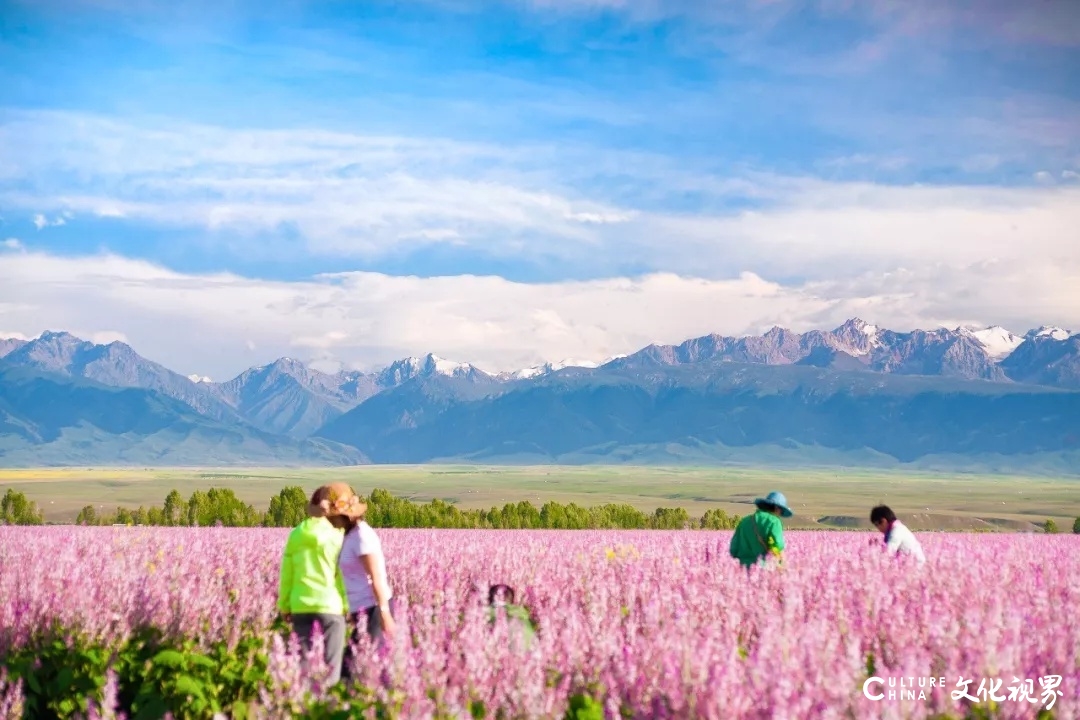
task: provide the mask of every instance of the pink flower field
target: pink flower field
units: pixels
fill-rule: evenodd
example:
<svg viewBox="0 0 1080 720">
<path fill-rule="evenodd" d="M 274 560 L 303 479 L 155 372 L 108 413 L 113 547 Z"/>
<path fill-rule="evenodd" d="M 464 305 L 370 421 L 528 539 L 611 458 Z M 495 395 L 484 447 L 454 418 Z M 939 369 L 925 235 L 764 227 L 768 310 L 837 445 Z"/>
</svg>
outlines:
<svg viewBox="0 0 1080 720">
<path fill-rule="evenodd" d="M 574 696 L 596 700 L 606 717 L 665 718 L 847 718 L 1080 717 L 1080 536 L 922 534 L 928 561 L 923 568 L 883 555 L 875 533 L 788 532 L 784 566 L 743 571 L 726 553 L 730 532 L 670 532 L 381 530 L 401 624 L 390 648 L 360 647 L 358 693 L 405 718 L 463 717 L 563 718 Z M 0 653 L 6 658 L 54 627 L 71 644 L 117 647 L 142 628 L 156 627 L 167 639 L 234 646 L 252 635 L 262 638 L 268 670 L 254 713 L 273 718 L 294 712 L 319 693 L 319 663 L 304 663 L 274 631 L 278 561 L 287 531 L 214 528 L 2 528 L 0 534 Z M 508 582 L 537 619 L 537 639 L 527 646 L 503 623 L 490 626 L 481 604 L 489 583 Z M 0 707 L 16 714 L 22 685 L 9 676 L 0 692 Z"/>
</svg>

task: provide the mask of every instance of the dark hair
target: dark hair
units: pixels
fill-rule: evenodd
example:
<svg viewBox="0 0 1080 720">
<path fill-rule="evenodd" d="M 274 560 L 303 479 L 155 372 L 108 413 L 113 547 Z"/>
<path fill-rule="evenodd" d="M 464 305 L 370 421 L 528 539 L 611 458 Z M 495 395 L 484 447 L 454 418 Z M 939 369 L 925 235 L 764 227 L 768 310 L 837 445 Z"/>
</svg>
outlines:
<svg viewBox="0 0 1080 720">
<path fill-rule="evenodd" d="M 897 520 L 895 513 L 887 506 L 883 505 L 880 505 L 873 508 L 870 515 L 871 524 L 878 524 L 881 520 L 885 520 L 891 523 Z"/>
<path fill-rule="evenodd" d="M 508 604 L 513 604 L 515 595 L 513 588 L 505 584 L 496 584 L 489 587 L 488 600 L 489 605 L 494 605 L 497 599 L 507 600 Z"/>
<path fill-rule="evenodd" d="M 322 486 L 314 490 L 310 498 L 310 504 L 314 506 L 319 504 L 323 501 L 329 499 L 329 486 Z"/>
<path fill-rule="evenodd" d="M 770 513 L 775 513 L 780 507 L 770 502 L 764 501 L 760 501 L 757 505 L 758 508 L 765 512 Z"/>
</svg>

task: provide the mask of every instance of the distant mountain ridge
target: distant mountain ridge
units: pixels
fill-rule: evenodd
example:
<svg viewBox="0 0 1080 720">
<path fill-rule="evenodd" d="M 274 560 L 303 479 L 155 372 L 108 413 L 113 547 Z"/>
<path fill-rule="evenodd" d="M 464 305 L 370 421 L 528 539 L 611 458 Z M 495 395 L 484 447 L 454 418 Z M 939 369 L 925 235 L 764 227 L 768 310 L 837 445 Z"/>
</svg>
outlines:
<svg viewBox="0 0 1080 720">
<path fill-rule="evenodd" d="M 793 377 L 818 378 L 812 392 L 836 398 L 861 385 L 860 376 L 897 377 L 883 385 L 902 395 L 912 392 L 944 393 L 951 386 L 960 394 L 974 392 L 966 381 L 980 381 L 1020 397 L 1036 396 L 1036 386 L 1080 391 L 1080 336 L 1055 327 L 1036 328 L 1020 336 L 999 327 L 890 331 L 854 318 L 832 330 L 800 333 L 777 327 L 759 336 L 734 337 L 711 334 L 673 345 L 655 344 L 599 364 L 581 359 L 546 363 L 514 372 L 491 374 L 469 363 L 449 361 L 433 354 L 402 359 L 376 371 L 321 372 L 296 359 L 280 358 L 267 365 L 251 368 L 222 383 L 196 375 L 185 377 L 143 357 L 125 343 L 93 344 L 64 332 L 47 332 L 33 340 L 0 340 L 0 367 L 20 368 L 73 382 L 85 380 L 103 387 L 140 389 L 181 403 L 197 415 L 246 435 L 257 434 L 267 457 L 295 455 L 297 440 L 328 438 L 361 451 L 352 457 L 336 449 L 313 451 L 317 457 L 388 460 L 394 453 L 370 444 L 371 437 L 397 442 L 385 433 L 387 426 L 418 437 L 438 426 L 440 434 L 464 429 L 439 426 L 433 419 L 483 407 L 503 408 L 510 398 L 549 396 L 554 405 L 525 403 L 519 410 L 543 425 L 559 414 L 571 381 L 604 393 L 627 393 L 611 411 L 623 427 L 647 427 L 621 413 L 661 412 L 658 408 L 628 399 L 652 382 L 673 384 L 663 397 L 674 397 L 702 379 L 755 369 L 777 381 L 792 367 Z M 0 423 L 0 463 L 4 462 L 3 437 L 26 417 L 25 407 Z M 616 432 L 602 446 L 612 453 L 623 453 L 630 440 Z M 509 455 L 521 454 L 529 441 L 504 446 Z M 707 395 L 718 409 L 731 399 L 721 393 Z M 424 461 L 427 452 L 419 445 L 413 449 L 413 461 Z M 536 457 L 555 458 L 546 447 Z M 724 392 L 747 392 L 737 384 Z M 914 384 L 900 382 L 899 377 L 911 377 Z M 497 427 L 484 430 L 495 438 Z M 897 419 L 879 419 L 887 425 Z"/>
<path fill-rule="evenodd" d="M 13 366 L 0 359 L 0 465 L 17 466 L 91 464 L 126 465 L 351 465 L 369 462 L 357 449 L 328 440 L 284 438 L 254 429 L 242 423 L 220 421 L 194 411 L 189 405 L 148 388 L 110 386 L 80 377 L 67 377 L 33 368 Z"/>
<path fill-rule="evenodd" d="M 790 363 L 770 366 L 717 360 L 642 369 L 607 367 L 594 371 L 575 369 L 528 382 L 509 383 L 483 395 L 444 377 L 419 379 L 381 393 L 320 429 L 320 436 L 356 447 L 377 463 L 472 462 L 560 463 L 643 462 L 710 464 L 723 461 L 899 467 L 906 464 L 931 469 L 983 468 L 990 471 L 1080 473 L 1080 392 L 1054 388 L 941 377 L 842 372 Z"/>
</svg>

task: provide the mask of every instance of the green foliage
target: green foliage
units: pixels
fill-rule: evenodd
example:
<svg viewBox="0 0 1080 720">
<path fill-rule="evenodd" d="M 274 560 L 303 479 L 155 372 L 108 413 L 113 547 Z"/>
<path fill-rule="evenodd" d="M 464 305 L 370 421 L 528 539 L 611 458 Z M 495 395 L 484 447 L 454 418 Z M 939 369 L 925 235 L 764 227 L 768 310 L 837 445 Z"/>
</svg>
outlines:
<svg viewBox="0 0 1080 720">
<path fill-rule="evenodd" d="M 1072 528 L 1073 534 L 1080 534 L 1080 517 L 1077 517 L 1074 521 Z"/>
<path fill-rule="evenodd" d="M 585 694 L 576 694 L 570 698 L 569 707 L 565 716 L 566 720 L 604 720 L 604 716 L 603 707 L 600 702 Z"/>
<path fill-rule="evenodd" d="M 727 515 L 723 510 L 708 510 L 699 522 L 692 521 L 684 508 L 658 508 L 649 515 L 627 504 L 610 503 L 586 508 L 573 503 L 546 502 L 539 509 L 527 500 L 488 509 L 462 510 L 438 497 L 424 504 L 393 496 L 388 490 L 375 488 L 366 500 L 368 507 L 366 519 L 373 527 L 388 528 L 511 529 L 658 529 L 669 530 L 699 527 L 708 530 L 729 530 L 736 526 L 740 517 Z M 271 498 L 267 512 L 261 513 L 239 499 L 231 489 L 211 488 L 207 491 L 194 491 L 186 502 L 176 489 L 170 492 L 161 507 L 118 508 L 113 514 L 100 513 L 91 505 L 84 507 L 76 519 L 76 524 L 95 525 L 180 525 L 246 527 L 294 527 L 306 517 L 307 493 L 300 486 L 288 486 Z"/>
<path fill-rule="evenodd" d="M 281 490 L 277 496 L 271 498 L 269 508 L 261 524 L 268 527 L 294 527 L 306 517 L 307 495 L 301 487 L 295 486 L 290 486 Z"/>
<path fill-rule="evenodd" d="M 681 508 L 657 508 L 650 519 L 650 527 L 654 529 L 664 529 L 668 530 L 683 529 L 689 525 L 689 516 L 685 509 Z"/>
<path fill-rule="evenodd" d="M 98 515 L 97 511 L 93 505 L 87 505 L 82 508 L 76 518 L 75 523 L 78 525 L 85 525 L 92 526 L 101 524 L 101 519 Z"/>
<path fill-rule="evenodd" d="M 183 499 L 177 490 L 173 489 L 166 497 L 162 510 L 162 520 L 164 525 L 173 526 L 182 524 L 183 520 L 187 515 L 187 504 Z"/>
<path fill-rule="evenodd" d="M 1060 533 L 1056 523 L 1053 519 L 1047 519 L 1043 525 L 1043 529 L 1045 533 L 1050 534 L 1055 534 Z"/>
<path fill-rule="evenodd" d="M 732 530 L 736 528 L 741 518 L 738 515 L 730 516 L 722 509 L 710 509 L 705 512 L 700 521 L 700 528 L 708 530 Z"/>
<path fill-rule="evenodd" d="M 34 502 L 28 500 L 24 494 L 9 488 L 0 501 L 0 521 L 4 524 L 27 525 L 40 525 L 44 524 L 43 514 Z"/>
<path fill-rule="evenodd" d="M 237 719 L 245 717 L 248 703 L 258 699 L 258 690 L 269 681 L 264 640 L 247 635 L 233 648 L 221 643 L 202 650 L 193 642 L 174 643 L 162 642 L 157 632 L 146 631 L 113 648 L 88 645 L 73 637 L 63 637 L 59 632 L 45 634 L 6 657 L 4 661 L 11 675 L 24 681 L 26 718 L 68 718 L 87 712 L 87 698 L 101 700 L 108 670 L 116 672 L 119 688 L 118 699 L 122 709 L 133 720 L 157 719 L 170 712 L 178 720 L 210 717 L 219 711 Z"/>
</svg>

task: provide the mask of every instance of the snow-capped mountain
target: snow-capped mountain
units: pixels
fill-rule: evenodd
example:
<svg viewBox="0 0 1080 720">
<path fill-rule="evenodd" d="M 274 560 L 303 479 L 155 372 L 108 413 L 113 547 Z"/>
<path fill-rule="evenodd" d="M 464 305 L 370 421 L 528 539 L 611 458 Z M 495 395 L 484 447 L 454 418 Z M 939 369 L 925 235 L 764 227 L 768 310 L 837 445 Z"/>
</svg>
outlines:
<svg viewBox="0 0 1080 720">
<path fill-rule="evenodd" d="M 979 342 L 991 358 L 998 360 L 1006 357 L 1016 349 L 1024 340 L 1024 336 L 1019 336 L 999 326 L 993 326 L 986 328 L 979 328 L 965 327 L 957 328 L 956 332 L 965 334 Z"/>
<path fill-rule="evenodd" d="M 1032 330 L 1025 334 L 1025 339 L 1030 338 L 1036 339 L 1043 338 L 1049 338 L 1058 341 L 1063 341 L 1069 338 L 1073 333 L 1067 330 L 1058 327 L 1050 326 L 1043 326 L 1039 328 Z"/>
<path fill-rule="evenodd" d="M 588 360 L 572 359 L 566 359 L 556 362 L 550 362 L 507 373 L 500 373 L 497 378 L 503 380 L 518 380 L 534 378 L 556 372 L 563 369 L 572 367 L 588 369 L 594 369 L 603 364 Z"/>
<path fill-rule="evenodd" d="M 410 357 L 399 360 L 376 374 L 380 385 L 387 386 L 397 385 L 416 377 L 423 377 L 440 376 L 471 379 L 489 379 L 493 376 L 468 363 L 452 361 L 433 354 L 428 354 L 422 358 Z"/>
<path fill-rule="evenodd" d="M 267 365 L 250 368 L 228 382 L 216 382 L 198 373 L 185 377 L 143 358 L 125 343 L 97 345 L 63 332 L 47 332 L 33 340 L 0 340 L 0 361 L 119 387 L 138 387 L 163 393 L 214 419 L 244 422 L 266 432 L 303 438 L 374 396 L 418 378 L 438 382 L 443 378 L 467 384 L 527 383 L 572 367 L 583 372 L 619 371 L 633 373 L 663 366 L 718 362 L 771 365 L 803 365 L 835 370 L 1009 381 L 1080 389 L 1080 336 L 1049 325 L 1018 335 L 998 326 L 894 332 L 854 317 L 833 330 L 798 333 L 777 326 L 758 336 L 733 337 L 711 334 L 673 345 L 654 344 L 633 353 L 598 362 L 570 358 L 492 375 L 469 363 L 449 360 L 434 354 L 404 358 L 374 372 L 344 371 L 332 374 L 321 372 L 296 359 L 280 358 Z"/>
</svg>

